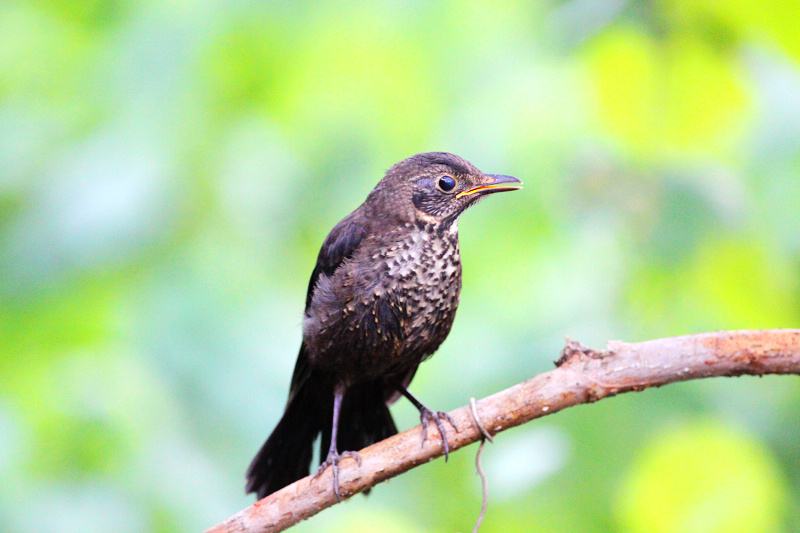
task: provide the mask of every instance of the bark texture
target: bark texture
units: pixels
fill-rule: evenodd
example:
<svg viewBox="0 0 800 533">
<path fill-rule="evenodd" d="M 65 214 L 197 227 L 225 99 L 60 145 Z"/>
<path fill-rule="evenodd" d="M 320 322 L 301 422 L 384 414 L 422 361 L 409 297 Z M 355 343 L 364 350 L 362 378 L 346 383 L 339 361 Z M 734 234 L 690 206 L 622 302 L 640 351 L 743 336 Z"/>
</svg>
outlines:
<svg viewBox="0 0 800 533">
<path fill-rule="evenodd" d="M 554 369 L 477 401 L 477 413 L 484 427 L 493 434 L 575 405 L 589 403 L 624 392 L 637 391 L 685 380 L 713 377 L 774 374 L 800 374 L 800 329 L 717 332 L 631 343 L 611 341 L 605 350 L 595 350 L 568 340 Z M 214 533 L 253 532 L 277 532 L 289 527 L 337 503 L 332 488 L 331 474 L 329 469 L 318 478 L 306 477 L 257 502 L 209 530 Z M 361 450 L 362 465 L 358 467 L 352 458 L 341 462 L 340 479 L 341 494 L 344 499 L 442 455 L 442 444 L 437 431 L 429 431 L 425 446 L 420 446 L 421 426 L 416 427 Z M 450 451 L 454 451 L 481 439 L 482 435 L 467 405 L 449 412 L 460 431 L 448 431 Z"/>
</svg>

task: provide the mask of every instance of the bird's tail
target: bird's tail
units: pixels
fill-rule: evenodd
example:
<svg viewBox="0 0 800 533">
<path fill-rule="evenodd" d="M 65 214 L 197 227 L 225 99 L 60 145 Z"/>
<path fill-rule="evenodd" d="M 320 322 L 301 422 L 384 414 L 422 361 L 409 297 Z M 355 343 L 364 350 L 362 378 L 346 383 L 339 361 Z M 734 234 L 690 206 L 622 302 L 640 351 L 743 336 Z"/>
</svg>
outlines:
<svg viewBox="0 0 800 533">
<path fill-rule="evenodd" d="M 274 430 L 253 459 L 247 471 L 246 491 L 255 493 L 259 499 L 307 475 L 312 458 L 312 448 L 317 435 L 322 431 L 326 421 L 330 425 L 329 417 L 332 410 L 333 389 L 313 375 L 307 375 L 292 392 L 288 401 L 283 415 Z"/>
<path fill-rule="evenodd" d="M 293 390 L 281 420 L 248 467 L 246 491 L 256 493 L 259 499 L 309 474 L 312 457 L 312 448 L 318 434 L 322 433 L 320 444 L 320 457 L 322 462 L 326 458 L 330 442 L 333 401 L 333 389 L 328 382 L 311 373 Z M 385 387 L 377 381 L 348 387 L 342 403 L 337 442 L 339 451 L 358 450 L 398 432 L 386 403 Z"/>
</svg>

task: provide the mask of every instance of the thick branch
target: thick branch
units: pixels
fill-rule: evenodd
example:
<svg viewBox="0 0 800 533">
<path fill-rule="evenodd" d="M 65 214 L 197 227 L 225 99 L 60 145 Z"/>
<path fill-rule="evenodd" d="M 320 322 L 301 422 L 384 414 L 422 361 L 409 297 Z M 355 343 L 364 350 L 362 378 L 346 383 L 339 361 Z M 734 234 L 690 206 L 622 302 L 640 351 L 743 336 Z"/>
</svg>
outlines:
<svg viewBox="0 0 800 533">
<path fill-rule="evenodd" d="M 800 330 L 724 331 L 636 343 L 610 342 L 604 351 L 591 350 L 574 341 L 568 341 L 557 364 L 557 368 L 478 401 L 477 411 L 484 426 L 493 434 L 574 405 L 593 402 L 622 392 L 635 391 L 680 381 L 718 376 L 778 374 L 800 374 Z M 274 493 L 212 528 L 208 532 L 273 532 L 282 530 L 307 518 L 336 503 L 332 488 L 331 474 L 329 470 L 316 479 L 306 477 Z M 431 431 L 424 447 L 420 446 L 421 428 L 418 426 L 366 448 L 360 452 L 362 463 L 360 468 L 350 459 L 344 460 L 340 473 L 341 492 L 344 499 L 442 455 L 442 447 L 437 432 Z M 455 450 L 481 439 L 481 433 L 471 415 L 469 405 L 449 412 L 461 431 L 448 433 L 450 449 Z"/>
</svg>

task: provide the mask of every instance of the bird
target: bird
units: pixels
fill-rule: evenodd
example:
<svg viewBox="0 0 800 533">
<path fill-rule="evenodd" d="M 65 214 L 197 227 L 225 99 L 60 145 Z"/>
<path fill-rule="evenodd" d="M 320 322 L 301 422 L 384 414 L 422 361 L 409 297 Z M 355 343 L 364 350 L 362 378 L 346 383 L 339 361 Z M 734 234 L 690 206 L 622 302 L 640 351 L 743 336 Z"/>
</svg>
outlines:
<svg viewBox="0 0 800 533">
<path fill-rule="evenodd" d="M 446 460 L 449 452 L 446 424 L 459 431 L 446 413 L 429 409 L 407 390 L 421 362 L 434 354 L 451 330 L 460 298 L 462 275 L 457 222 L 464 211 L 491 194 L 520 189 L 523 183 L 513 176 L 483 173 L 467 160 L 448 152 L 418 153 L 393 165 L 358 208 L 336 224 L 322 244 L 308 286 L 302 325 L 303 334 L 283 415 L 250 464 L 246 474 L 246 491 L 260 499 L 310 474 L 314 442 L 320 439 L 318 476 L 331 467 L 334 495 L 340 500 L 339 463 L 348 456 L 360 466 L 359 450 L 398 432 L 388 407 L 403 395 L 419 410 L 424 445 L 429 424 L 433 422 L 440 436 Z"/>
</svg>

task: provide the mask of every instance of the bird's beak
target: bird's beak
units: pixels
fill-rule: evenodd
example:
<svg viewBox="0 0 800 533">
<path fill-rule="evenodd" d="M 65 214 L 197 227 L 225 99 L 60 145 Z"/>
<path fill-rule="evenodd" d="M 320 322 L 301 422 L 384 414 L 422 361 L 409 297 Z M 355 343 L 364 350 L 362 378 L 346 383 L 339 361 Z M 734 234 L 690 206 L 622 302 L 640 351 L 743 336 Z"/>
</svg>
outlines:
<svg viewBox="0 0 800 533">
<path fill-rule="evenodd" d="M 522 182 L 518 179 L 514 177 L 505 175 L 493 175 L 489 174 L 483 176 L 484 182 L 474 187 L 456 194 L 456 198 L 460 198 L 475 195 L 483 195 L 492 193 L 517 190 L 522 188 Z"/>
</svg>

